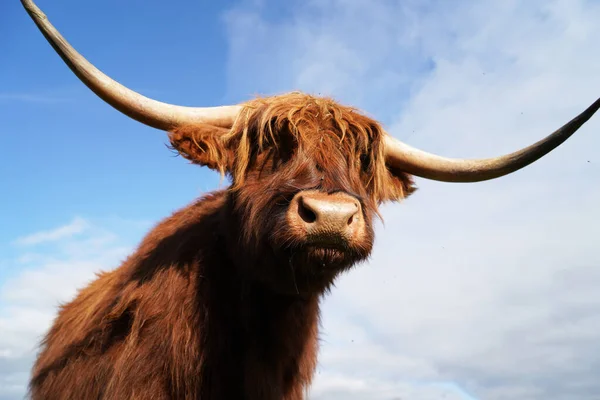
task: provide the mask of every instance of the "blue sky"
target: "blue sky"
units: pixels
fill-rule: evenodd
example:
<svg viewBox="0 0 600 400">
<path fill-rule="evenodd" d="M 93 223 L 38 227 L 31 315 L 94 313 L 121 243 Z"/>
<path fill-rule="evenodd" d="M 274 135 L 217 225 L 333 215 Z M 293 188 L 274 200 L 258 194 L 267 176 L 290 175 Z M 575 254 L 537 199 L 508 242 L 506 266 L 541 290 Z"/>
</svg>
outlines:
<svg viewBox="0 0 600 400">
<path fill-rule="evenodd" d="M 511 151 L 545 136 L 584 109 L 600 95 L 600 54 L 595 51 L 599 34 L 600 4 L 597 0 L 524 0 L 476 2 L 338 0 L 178 2 L 169 7 L 161 1 L 38 1 L 38 5 L 73 46 L 105 73 L 134 90 L 162 101 L 186 105 L 220 105 L 245 100 L 255 95 L 300 90 L 331 95 L 380 119 L 393 135 L 413 145 L 448 156 L 483 157 Z M 598 371 L 600 257 L 597 251 L 600 166 L 600 119 L 598 115 L 562 147 L 525 170 L 500 180 L 473 185 L 454 185 L 417 180 L 421 189 L 406 204 L 386 206 L 372 262 L 346 275 L 324 305 L 323 345 L 314 398 L 429 399 L 469 399 L 465 392 L 484 399 L 564 399 L 584 400 L 600 390 L 593 371 Z M 166 135 L 126 118 L 93 95 L 62 63 L 16 0 L 0 4 L 0 118 L 0 177 L 4 191 L 0 219 L 0 388 L 0 399 L 20 398 L 39 335 L 47 329 L 58 301 L 66 301 L 99 270 L 115 268 L 154 223 L 219 185 L 218 174 L 189 164 L 166 148 Z"/>
</svg>

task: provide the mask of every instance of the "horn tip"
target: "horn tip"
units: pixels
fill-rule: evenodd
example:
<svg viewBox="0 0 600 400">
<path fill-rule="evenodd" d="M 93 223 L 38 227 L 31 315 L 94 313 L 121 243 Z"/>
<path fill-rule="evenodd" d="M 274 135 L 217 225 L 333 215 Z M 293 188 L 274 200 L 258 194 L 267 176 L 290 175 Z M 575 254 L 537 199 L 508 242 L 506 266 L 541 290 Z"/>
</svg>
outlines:
<svg viewBox="0 0 600 400">
<path fill-rule="evenodd" d="M 34 0 L 21 0 L 21 2 L 26 11 L 31 15 L 34 19 L 39 20 L 47 19 L 46 15 L 45 15 L 33 1 Z"/>
</svg>

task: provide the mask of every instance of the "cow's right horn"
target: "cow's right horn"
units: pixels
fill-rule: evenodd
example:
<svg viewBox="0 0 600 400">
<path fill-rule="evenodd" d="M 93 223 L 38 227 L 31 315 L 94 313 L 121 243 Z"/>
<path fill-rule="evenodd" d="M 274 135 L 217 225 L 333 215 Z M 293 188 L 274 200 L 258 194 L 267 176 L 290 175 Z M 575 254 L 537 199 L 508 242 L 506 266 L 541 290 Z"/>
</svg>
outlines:
<svg viewBox="0 0 600 400">
<path fill-rule="evenodd" d="M 78 78 L 95 93 L 106 102 L 121 112 L 134 119 L 145 124 L 158 129 L 168 131 L 179 126 L 200 123 L 205 123 L 228 128 L 232 126 L 242 107 L 237 105 L 210 107 L 190 107 L 174 105 L 161 102 L 148 98 L 120 84 L 103 73 L 90 63 L 69 44 L 48 20 L 45 14 L 36 6 L 32 0 L 21 0 L 23 6 L 51 45 Z"/>
</svg>

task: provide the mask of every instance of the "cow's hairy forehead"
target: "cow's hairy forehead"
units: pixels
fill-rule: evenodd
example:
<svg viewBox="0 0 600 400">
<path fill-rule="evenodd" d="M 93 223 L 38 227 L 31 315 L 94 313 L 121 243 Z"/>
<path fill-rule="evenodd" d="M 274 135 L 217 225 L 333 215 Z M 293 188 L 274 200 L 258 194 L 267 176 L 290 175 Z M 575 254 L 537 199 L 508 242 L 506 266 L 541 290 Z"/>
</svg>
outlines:
<svg viewBox="0 0 600 400">
<path fill-rule="evenodd" d="M 283 95 L 249 101 L 225 140 L 229 142 L 235 142 L 235 146 L 238 176 L 246 170 L 253 155 L 273 148 L 284 153 L 297 148 L 305 157 L 314 158 L 324 154 L 329 156 L 342 155 L 349 159 L 361 160 L 361 156 L 374 162 L 384 158 L 380 143 L 383 132 L 376 121 L 360 114 L 353 109 L 342 105 L 328 98 L 323 98 L 297 93 Z"/>
<path fill-rule="evenodd" d="M 250 169 L 256 166 L 255 162 L 264 157 L 287 159 L 294 165 L 302 164 L 306 168 L 320 170 L 333 185 L 338 181 L 353 181 L 352 187 L 362 186 L 374 202 L 403 199 L 412 183 L 407 176 L 392 175 L 385 163 L 385 156 L 383 146 L 383 138 L 386 133 L 376 121 L 358 112 L 354 109 L 340 104 L 329 98 L 316 97 L 299 93 L 292 93 L 284 95 L 258 99 L 248 102 L 230 131 L 224 138 L 235 154 L 234 181 L 234 188 L 241 188 Z M 285 174 L 284 168 L 280 171 L 275 167 L 273 173 Z"/>
<path fill-rule="evenodd" d="M 298 143 L 307 144 L 316 144 L 323 137 L 331 136 L 339 139 L 341 143 L 348 141 L 366 147 L 371 141 L 379 139 L 382 134 L 382 130 L 376 121 L 362 114 L 354 108 L 342 105 L 330 98 L 313 96 L 300 93 L 290 93 L 284 95 L 260 98 L 247 102 L 231 133 L 231 136 L 250 135 L 257 145 L 261 147 L 269 143 L 275 143 L 287 136 L 292 136 Z"/>
</svg>

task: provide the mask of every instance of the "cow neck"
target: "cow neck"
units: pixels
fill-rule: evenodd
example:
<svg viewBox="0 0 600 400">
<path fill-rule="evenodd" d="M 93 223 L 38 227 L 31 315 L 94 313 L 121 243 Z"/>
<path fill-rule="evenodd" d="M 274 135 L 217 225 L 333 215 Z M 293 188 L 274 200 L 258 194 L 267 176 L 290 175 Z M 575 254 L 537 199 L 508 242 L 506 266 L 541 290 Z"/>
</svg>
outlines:
<svg viewBox="0 0 600 400">
<path fill-rule="evenodd" d="M 233 257 L 240 252 L 235 235 L 228 234 L 222 228 L 231 229 L 235 223 L 230 220 L 232 214 L 224 203 L 220 221 L 227 221 L 219 230 L 219 238 L 212 249 L 221 254 L 216 258 L 228 261 L 223 263 L 210 263 L 214 268 L 206 273 L 206 290 L 210 292 L 210 308 L 213 317 L 209 322 L 209 348 L 218 349 L 212 357 L 210 374 L 219 374 L 221 369 L 231 371 L 231 365 L 239 365 L 237 379 L 243 380 L 246 387 L 259 391 L 253 395 L 246 392 L 247 398 L 280 398 L 307 386 L 314 372 L 318 348 L 319 294 L 295 295 L 277 293 L 263 283 L 246 279 L 240 264 L 245 257 Z M 264 387 L 260 387 L 256 382 L 264 382 Z"/>
</svg>

